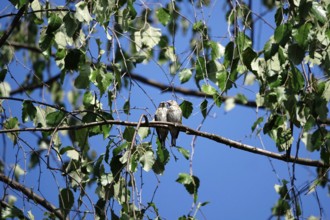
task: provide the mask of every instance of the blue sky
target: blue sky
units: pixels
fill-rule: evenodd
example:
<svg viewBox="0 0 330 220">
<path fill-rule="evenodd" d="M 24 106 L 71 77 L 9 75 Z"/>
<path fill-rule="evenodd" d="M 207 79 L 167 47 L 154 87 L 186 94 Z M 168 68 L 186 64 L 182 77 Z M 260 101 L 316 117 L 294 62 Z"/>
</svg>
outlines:
<svg viewBox="0 0 330 220">
<path fill-rule="evenodd" d="M 233 219 L 267 219 L 271 214 L 271 208 L 280 196 L 274 191 L 274 185 L 283 179 L 289 180 L 288 169 L 291 165 L 284 162 L 245 152 L 199 137 L 198 136 L 195 146 L 194 156 L 192 162 L 193 172 L 201 181 L 198 196 L 198 202 L 209 202 L 197 215 L 198 219 Z M 184 187 L 175 181 L 180 173 L 190 173 L 190 162 L 173 149 L 174 154 L 180 159 L 176 162 L 172 156 L 163 176 L 156 176 L 151 172 L 143 172 L 142 202 L 149 202 L 157 185 L 158 187 L 154 201 L 157 205 L 162 216 L 167 219 L 176 219 L 182 215 L 187 215 L 193 203 L 193 199 L 186 191 Z M 260 139 L 255 133 L 251 133 L 251 126 L 257 118 L 266 114 L 264 111 L 245 107 L 237 106 L 229 112 L 225 111 L 225 103 L 220 108 L 214 107 L 202 126 L 201 130 L 207 132 L 216 134 L 237 141 L 262 148 L 261 140 L 267 150 L 277 152 L 275 144 L 267 137 L 261 134 Z M 212 7 L 197 11 L 197 20 L 205 18 L 211 30 L 211 37 L 225 46 L 229 41 L 222 1 L 216 1 Z M 25 176 L 23 183 L 30 187 L 50 201 L 57 205 L 57 184 L 53 176 L 48 172 L 39 173 L 39 169 L 34 169 Z M 137 121 L 141 114 L 154 113 L 155 109 L 151 101 L 138 86 L 134 85 L 131 94 L 131 107 L 137 109 L 131 111 L 131 116 L 121 115 L 120 120 Z M 152 62 L 147 64 L 138 64 L 134 72 L 163 83 L 171 83 L 166 79 L 171 79 L 167 65 L 159 66 Z M 179 102 L 187 100 L 193 103 L 194 110 L 189 119 L 183 119 L 183 124 L 192 128 L 197 128 L 203 119 L 198 106 L 203 100 L 199 98 L 184 96 L 176 93 Z M 24 146 L 6 147 L 6 160 L 14 163 L 17 157 L 22 167 L 26 165 L 29 155 L 22 153 L 30 150 Z M 303 216 L 319 215 L 319 209 L 315 194 L 301 195 Z M 315 169 L 297 165 L 296 178 L 296 186 L 299 188 L 316 177 Z M 259 51 L 272 34 L 271 29 L 263 22 L 259 20 L 255 25 L 258 29 L 256 39 L 261 40 L 254 43 Z M 175 98 L 172 93 L 163 93 L 159 90 L 137 82 L 153 99 L 154 103 Z M 258 89 L 257 85 L 245 86 L 241 80 L 238 84 L 238 88 L 230 90 L 227 95 L 244 94 L 250 99 L 254 98 Z M 188 37 L 184 38 L 178 32 L 175 46 L 178 54 L 182 54 L 182 59 L 186 56 L 185 52 L 189 47 Z M 326 190 L 317 188 L 319 198 L 326 214 L 323 219 L 329 219 L 330 200 Z M 99 154 L 104 153 L 107 141 L 99 136 L 91 138 L 90 146 Z M 21 63 L 14 61 L 10 66 L 11 72 L 18 81 L 24 80 L 20 74 L 28 72 L 28 68 L 24 67 Z M 178 145 L 191 151 L 192 136 L 180 133 L 178 141 Z M 11 114 L 20 118 L 20 102 L 6 102 Z M 173 85 L 196 89 L 193 80 L 181 85 L 177 75 L 173 79 Z M 41 210 L 25 201 L 25 210 L 32 210 L 38 220 L 42 215 Z M 128 92 L 124 90 L 118 100 L 118 105 L 120 109 L 128 97 Z M 315 158 L 315 154 L 302 149 L 299 156 Z M 258 13 L 264 12 L 266 9 L 256 3 L 253 10 Z M 22 134 L 22 137 L 32 143 L 36 139 L 30 134 Z M 269 13 L 264 17 L 274 26 L 273 13 Z M 64 86 L 69 87 L 76 74 L 65 81 Z M 8 20 L 0 19 L 1 29 L 7 25 Z M 36 92 L 32 95 L 36 99 L 41 98 L 44 94 Z M 190 4 L 182 11 L 189 13 L 193 12 Z M 0 1 L 0 9 L 9 4 L 7 1 Z M 13 89 L 17 87 L 14 81 L 8 77 Z M 43 101 L 50 102 L 46 92 Z M 116 134 L 117 129 L 113 128 L 110 134 Z M 155 149 L 155 136 L 152 137 L 153 145 Z M 58 178 L 59 183 L 63 188 L 63 181 Z M 9 140 L 5 137 L 7 145 L 11 145 Z M 89 193 L 93 194 L 95 188 L 91 188 Z M 53 68 L 52 72 L 57 73 L 57 69 Z M 153 6 L 155 2 L 146 2 Z M 100 37 L 104 39 L 104 34 L 100 33 Z M 276 168 L 274 172 L 271 164 Z M 36 181 L 40 177 L 40 184 Z M 0 142 L 4 141 L 1 135 Z M 21 56 L 16 60 L 22 60 Z M 12 12 L 8 10 L 3 13 Z M 35 144 L 30 145 L 37 148 Z M 1 151 L 0 156 L 4 157 Z M 210 105 L 213 100 L 209 100 Z"/>
</svg>

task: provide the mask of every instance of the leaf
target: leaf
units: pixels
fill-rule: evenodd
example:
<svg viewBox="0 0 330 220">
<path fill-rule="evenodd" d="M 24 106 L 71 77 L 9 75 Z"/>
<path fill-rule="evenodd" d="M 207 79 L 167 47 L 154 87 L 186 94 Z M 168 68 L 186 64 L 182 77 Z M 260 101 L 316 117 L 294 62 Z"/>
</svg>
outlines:
<svg viewBox="0 0 330 220">
<path fill-rule="evenodd" d="M 317 19 L 320 23 L 325 24 L 328 20 L 327 12 L 318 2 L 314 1 L 313 0 L 311 11 L 313 14 Z"/>
<path fill-rule="evenodd" d="M 296 65 L 300 64 L 303 60 L 305 55 L 305 51 L 297 44 L 291 44 L 288 49 L 288 56 L 291 61 Z"/>
<path fill-rule="evenodd" d="M 59 29 L 62 24 L 63 23 L 61 18 L 54 13 L 52 13 L 49 18 L 48 24 L 46 32 L 46 34 L 51 34 L 55 32 L 55 31 Z"/>
<path fill-rule="evenodd" d="M 29 117 L 32 122 L 34 120 L 37 112 L 37 110 L 34 106 L 31 101 L 27 100 L 25 100 L 23 101 L 22 114 L 22 121 L 25 122 L 28 120 Z"/>
<path fill-rule="evenodd" d="M 152 168 L 155 173 L 158 174 L 162 174 L 165 170 L 165 166 L 168 162 L 170 158 L 170 156 L 169 151 L 165 148 L 162 147 L 159 141 L 158 140 L 157 151 L 157 157 L 154 164 Z"/>
<path fill-rule="evenodd" d="M 89 13 L 88 7 L 86 2 L 82 1 L 81 1 L 75 5 L 76 9 L 75 17 L 76 17 L 78 21 L 82 22 L 86 21 L 85 22 L 89 23 L 92 19 L 92 18 Z"/>
<path fill-rule="evenodd" d="M 208 102 L 205 98 L 204 101 L 201 103 L 200 108 L 202 114 L 205 119 L 207 112 L 207 108 Z"/>
<path fill-rule="evenodd" d="M 54 38 L 55 35 L 53 34 L 46 34 L 46 32 L 41 32 L 40 38 L 39 41 L 39 49 L 40 47 L 41 51 L 45 51 L 50 48 L 53 42 Z"/>
<path fill-rule="evenodd" d="M 219 59 L 223 57 L 225 52 L 225 47 L 220 44 L 220 43 L 212 41 L 210 41 L 208 42 L 210 47 L 211 47 L 211 56 L 212 60 Z"/>
<path fill-rule="evenodd" d="M 4 122 L 3 126 L 5 130 L 16 129 L 20 128 L 19 127 L 18 119 L 16 117 L 12 117 L 8 119 Z M 9 138 L 16 144 L 18 133 L 19 132 L 13 132 L 9 133 L 6 133 Z"/>
<path fill-rule="evenodd" d="M 138 130 L 138 135 L 139 135 L 141 140 L 145 139 L 150 133 L 150 128 L 146 127 L 140 127 Z"/>
<path fill-rule="evenodd" d="M 181 107 L 182 113 L 184 118 L 188 119 L 191 114 L 193 110 L 193 107 L 191 102 L 184 100 L 186 101 L 183 101 L 180 105 L 180 109 Z"/>
<path fill-rule="evenodd" d="M 147 172 L 151 170 L 155 161 L 153 154 L 153 151 L 145 151 L 143 155 L 141 156 L 139 160 L 142 164 L 143 165 L 143 169 Z"/>
<path fill-rule="evenodd" d="M 64 214 L 66 216 L 68 215 L 74 203 L 74 196 L 72 192 L 69 188 L 65 188 L 60 191 L 59 200 L 59 205 L 61 210 Z"/>
<path fill-rule="evenodd" d="M 294 39 L 300 47 L 304 48 L 305 50 L 309 43 L 309 35 L 311 34 L 312 24 L 310 23 L 306 23 L 302 25 L 297 29 L 294 29 L 293 31 L 293 35 Z"/>
<path fill-rule="evenodd" d="M 135 128 L 129 126 L 127 127 L 126 127 L 123 134 L 123 138 L 128 142 L 132 142 L 135 131 Z"/>
<path fill-rule="evenodd" d="M 275 29 L 274 38 L 277 43 L 283 46 L 287 43 L 291 35 L 292 26 L 290 24 L 286 23 L 284 24 L 282 24 Z"/>
<path fill-rule="evenodd" d="M 124 104 L 123 109 L 124 113 L 128 115 L 130 114 L 130 102 L 128 99 Z"/>
<path fill-rule="evenodd" d="M 195 63 L 196 69 L 195 79 L 197 83 L 201 80 L 204 79 L 206 72 L 206 62 L 204 58 L 205 57 L 198 57 Z"/>
<path fill-rule="evenodd" d="M 269 60 L 270 59 L 278 52 L 279 48 L 279 44 L 276 43 L 272 37 L 270 40 L 268 40 L 264 46 L 264 52 L 265 60 Z"/>
<path fill-rule="evenodd" d="M 1 84 L 4 80 L 8 71 L 7 68 L 4 68 L 0 70 L 0 82 Z"/>
<path fill-rule="evenodd" d="M 189 194 L 194 195 L 194 202 L 198 201 L 197 200 L 197 194 L 200 183 L 199 179 L 195 176 L 191 176 L 190 174 L 184 173 L 180 173 L 178 178 L 177 178 L 176 182 L 180 183 L 184 185 Z"/>
<path fill-rule="evenodd" d="M 209 84 L 203 84 L 201 88 L 202 92 L 203 92 L 208 95 L 213 95 L 217 93 L 217 90 Z"/>
<path fill-rule="evenodd" d="M 251 64 L 254 59 L 257 58 L 257 53 L 250 47 L 246 48 L 243 52 L 243 62 L 246 67 L 251 71 L 252 71 L 252 69 Z"/>
<path fill-rule="evenodd" d="M 185 82 L 189 81 L 190 77 L 191 79 L 192 73 L 191 69 L 187 69 L 186 68 L 182 69 L 179 73 L 179 77 L 181 84 L 185 83 Z"/>
<path fill-rule="evenodd" d="M 66 56 L 64 60 L 65 62 L 65 68 L 68 70 L 76 70 L 78 69 L 78 65 L 81 61 L 82 64 L 84 61 L 84 53 L 81 51 L 77 49 L 72 49 L 74 50 L 69 50 L 69 51 Z"/>
<path fill-rule="evenodd" d="M 259 117 L 254 123 L 251 128 L 252 132 L 254 132 L 255 128 L 260 124 L 263 122 L 263 117 Z"/>
<path fill-rule="evenodd" d="M 54 111 L 56 112 L 52 112 L 48 114 L 47 114 L 46 118 L 46 122 L 48 126 L 54 127 L 58 125 L 60 123 L 61 123 L 65 116 L 66 115 L 65 112 L 61 111 Z"/>
<path fill-rule="evenodd" d="M 177 149 L 185 158 L 185 159 L 189 160 L 190 156 L 190 152 L 187 150 L 181 147 L 177 147 Z"/>
<path fill-rule="evenodd" d="M 161 29 L 155 28 L 149 25 L 147 25 L 147 28 L 141 32 L 142 42 L 142 43 L 150 49 L 151 49 L 159 43 L 161 35 Z"/>
<path fill-rule="evenodd" d="M 225 111 L 227 111 L 227 112 L 231 110 L 235 107 L 235 99 L 233 98 L 227 98 L 225 102 Z"/>
<path fill-rule="evenodd" d="M 166 26 L 171 19 L 171 15 L 169 13 L 168 9 L 164 8 L 160 8 L 156 10 L 156 14 L 157 18 L 162 25 L 163 23 L 163 26 Z"/>
</svg>

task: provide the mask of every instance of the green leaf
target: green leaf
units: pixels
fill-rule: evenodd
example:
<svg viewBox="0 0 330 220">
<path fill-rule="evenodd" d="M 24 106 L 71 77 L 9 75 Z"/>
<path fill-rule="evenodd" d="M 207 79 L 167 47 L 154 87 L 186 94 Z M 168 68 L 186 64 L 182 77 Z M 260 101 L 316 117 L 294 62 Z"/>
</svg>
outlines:
<svg viewBox="0 0 330 220">
<path fill-rule="evenodd" d="M 277 43 L 283 46 L 287 43 L 291 35 L 292 27 L 290 24 L 286 23 L 284 24 L 282 24 L 275 29 L 274 38 Z"/>
<path fill-rule="evenodd" d="M 210 47 L 211 47 L 211 56 L 212 60 L 220 59 L 220 58 L 224 56 L 225 50 L 225 49 L 220 43 L 212 41 L 210 41 L 208 42 Z"/>
<path fill-rule="evenodd" d="M 126 127 L 123 134 L 123 138 L 128 142 L 132 142 L 135 131 L 135 128 L 129 126 L 127 127 Z"/>
<path fill-rule="evenodd" d="M 197 200 L 197 194 L 200 183 L 199 179 L 195 176 L 191 176 L 190 174 L 184 173 L 180 173 L 178 178 L 177 178 L 176 182 L 180 183 L 184 185 L 189 194 L 194 195 L 194 202 L 198 201 Z"/>
<path fill-rule="evenodd" d="M 60 208 L 64 215 L 65 216 L 67 216 L 69 213 L 74 203 L 74 196 L 72 192 L 69 188 L 65 188 L 60 191 L 59 200 L 59 204 Z"/>
<path fill-rule="evenodd" d="M 163 23 L 163 26 L 166 26 L 171 19 L 171 15 L 170 15 L 168 10 L 165 8 L 160 8 L 156 10 L 156 14 L 157 18 L 162 25 Z"/>
<path fill-rule="evenodd" d="M 68 70 L 77 70 L 78 68 L 78 64 L 81 63 L 79 62 L 84 63 L 84 53 L 82 51 L 77 49 L 72 49 L 74 50 L 69 50 L 69 51 L 66 56 L 64 60 L 65 62 L 65 68 Z"/>
<path fill-rule="evenodd" d="M 39 49 L 40 47 L 41 51 L 45 51 L 50 48 L 53 43 L 55 34 L 46 34 L 45 32 L 41 32 L 40 38 L 39 41 Z"/>
<path fill-rule="evenodd" d="M 37 110 L 34 106 L 31 101 L 27 100 L 25 100 L 23 101 L 22 114 L 22 121 L 25 122 L 30 118 L 31 121 L 34 120 L 37 112 Z"/>
<path fill-rule="evenodd" d="M 46 32 L 46 34 L 51 34 L 55 32 L 55 31 L 59 29 L 62 24 L 63 23 L 61 18 L 54 13 L 52 13 L 49 18 L 48 24 Z"/>
<path fill-rule="evenodd" d="M 205 119 L 207 112 L 207 108 L 208 102 L 205 98 L 204 101 L 201 103 L 200 108 L 202 114 Z"/>
<path fill-rule="evenodd" d="M 243 62 L 246 67 L 251 71 L 252 71 L 252 69 L 251 64 L 254 59 L 257 58 L 257 53 L 250 47 L 249 47 L 245 49 L 242 56 L 243 56 Z"/>
<path fill-rule="evenodd" d="M 264 46 L 264 54 L 265 60 L 269 60 L 270 59 L 278 52 L 279 48 L 279 44 L 276 43 L 273 38 L 270 38 L 270 40 L 268 40 Z"/>
<path fill-rule="evenodd" d="M 228 43 L 225 48 L 224 65 L 226 68 L 230 67 L 234 58 L 234 47 L 235 49 L 234 42 L 232 41 Z"/>
<path fill-rule="evenodd" d="M 165 148 L 162 147 L 159 141 L 157 143 L 157 157 L 154 164 L 153 165 L 153 171 L 157 174 L 162 174 L 165 170 L 165 166 L 168 162 L 170 158 L 170 156 L 169 151 Z"/>
<path fill-rule="evenodd" d="M 312 24 L 310 23 L 306 23 L 302 25 L 297 29 L 294 29 L 293 31 L 293 35 L 294 39 L 298 44 L 300 47 L 305 48 L 308 46 L 309 42 L 309 35 L 311 34 Z"/>
<path fill-rule="evenodd" d="M 254 132 L 255 128 L 260 124 L 263 122 L 263 117 L 259 117 L 254 123 L 251 128 L 252 132 Z"/>
<path fill-rule="evenodd" d="M 1 84 L 4 80 L 8 71 L 7 68 L 4 68 L 0 70 L 0 82 Z"/>
<path fill-rule="evenodd" d="M 195 79 L 197 83 L 201 80 L 205 78 L 206 70 L 206 62 L 204 58 L 205 57 L 198 57 L 195 63 L 196 69 Z"/>
<path fill-rule="evenodd" d="M 55 112 L 48 113 L 46 117 L 46 122 L 48 126 L 54 127 L 58 125 L 60 123 L 61 123 L 65 116 L 66 115 L 65 112 L 61 111 L 53 111 Z"/>
<path fill-rule="evenodd" d="M 236 38 L 235 37 L 236 47 L 238 47 L 239 51 L 243 51 L 252 45 L 252 43 L 251 39 L 242 32 L 238 32 Z"/>
<path fill-rule="evenodd" d="M 305 51 L 297 44 L 291 44 L 288 49 L 288 56 L 291 61 L 296 65 L 300 64 L 303 60 L 305 55 Z"/>
<path fill-rule="evenodd" d="M 142 164 L 143 165 L 143 169 L 147 172 L 150 171 L 153 166 L 153 165 L 155 162 L 154 156 L 153 155 L 153 151 L 145 151 L 143 155 L 141 156 L 139 160 Z"/>
<path fill-rule="evenodd" d="M 192 75 L 192 71 L 189 69 L 185 69 L 187 68 L 183 69 L 179 72 L 179 77 L 181 84 L 182 84 L 186 82 L 190 80 L 188 79 L 190 79 Z"/>
<path fill-rule="evenodd" d="M 180 105 L 180 109 L 181 107 L 182 113 L 184 118 L 188 119 L 191 114 L 193 110 L 193 106 L 191 102 L 184 100 L 186 101 L 183 101 Z"/>
<path fill-rule="evenodd" d="M 201 88 L 202 92 L 203 92 L 208 95 L 213 95 L 217 93 L 217 90 L 209 84 L 203 84 Z"/>
<path fill-rule="evenodd" d="M 124 104 L 123 109 L 124 113 L 128 115 L 130 114 L 130 102 L 128 99 Z"/>
<path fill-rule="evenodd" d="M 3 126 L 5 130 L 14 129 L 18 129 L 19 127 L 18 119 L 15 117 L 13 117 L 8 119 L 4 122 Z M 19 132 L 14 132 L 10 133 L 6 133 L 9 138 L 16 144 L 18 133 Z"/>
<path fill-rule="evenodd" d="M 190 152 L 184 148 L 180 147 L 177 147 L 177 149 L 185 158 L 185 159 L 189 160 L 190 156 Z"/>
</svg>

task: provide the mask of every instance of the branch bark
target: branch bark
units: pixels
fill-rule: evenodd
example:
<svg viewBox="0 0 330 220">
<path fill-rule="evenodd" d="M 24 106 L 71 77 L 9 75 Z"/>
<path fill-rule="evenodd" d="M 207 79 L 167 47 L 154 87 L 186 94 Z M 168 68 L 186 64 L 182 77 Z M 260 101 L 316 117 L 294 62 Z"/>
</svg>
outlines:
<svg viewBox="0 0 330 220">
<path fill-rule="evenodd" d="M 27 7 L 28 7 L 29 3 L 33 1 L 31 0 L 25 4 L 20 8 L 18 12 L 15 16 L 11 24 L 4 33 L 0 39 L 0 48 L 2 47 L 12 32 L 13 30 L 19 22 L 19 21 Z"/>
<path fill-rule="evenodd" d="M 168 122 L 144 122 L 140 124 L 140 127 L 158 127 L 169 128 L 169 126 L 174 126 L 182 132 L 184 132 L 188 135 L 194 135 L 206 138 L 211 140 L 228 146 L 234 148 L 245 151 L 283 161 L 307 166 L 329 168 L 330 165 L 318 160 L 313 160 L 306 158 L 297 158 L 294 156 L 287 156 L 285 153 L 281 154 L 261 149 L 257 147 L 245 144 L 214 134 L 206 132 L 196 130 L 189 127 Z M 131 126 L 135 127 L 139 124 L 137 122 L 133 122 L 114 120 L 104 120 L 106 121 L 101 121 L 78 125 L 68 126 L 51 127 L 43 128 L 22 128 L 16 129 L 0 130 L 0 135 L 1 133 L 22 132 L 34 132 L 38 131 L 47 132 L 57 130 L 74 130 L 104 125 L 108 124 L 115 125 Z"/>
<path fill-rule="evenodd" d="M 55 215 L 60 219 L 65 219 L 65 217 L 64 217 L 59 209 L 49 202 L 44 198 L 34 193 L 32 189 L 29 189 L 27 188 L 23 185 L 13 180 L 1 173 L 0 174 L 0 181 L 5 183 L 7 184 L 12 188 L 21 192 L 28 197 L 28 198 L 42 206 Z"/>
</svg>

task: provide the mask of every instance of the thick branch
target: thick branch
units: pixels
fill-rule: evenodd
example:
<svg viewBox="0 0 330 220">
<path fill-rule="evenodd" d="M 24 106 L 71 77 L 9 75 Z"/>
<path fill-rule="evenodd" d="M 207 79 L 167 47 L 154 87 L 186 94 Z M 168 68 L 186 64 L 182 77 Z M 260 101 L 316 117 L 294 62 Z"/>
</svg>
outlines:
<svg viewBox="0 0 330 220">
<path fill-rule="evenodd" d="M 218 135 L 200 131 L 198 131 L 183 125 L 177 125 L 172 123 L 166 122 L 145 122 L 140 124 L 141 127 L 163 127 L 168 128 L 169 126 L 173 126 L 178 127 L 180 131 L 184 132 L 188 135 L 194 135 L 206 138 L 214 141 L 220 143 L 227 145 L 234 148 L 249 152 L 256 154 L 262 155 L 279 160 L 308 166 L 319 167 L 323 167 L 328 168 L 330 166 L 321 161 L 304 158 L 296 158 L 293 156 L 287 157 L 287 154 L 281 154 L 261 149 L 251 145 L 243 144 L 239 142 L 229 139 L 223 137 Z M 133 122 L 113 120 L 104 120 L 106 121 L 92 122 L 87 124 L 68 126 L 51 127 L 43 128 L 24 128 L 16 129 L 0 130 L 0 133 L 23 132 L 32 132 L 41 131 L 45 132 L 57 130 L 74 130 L 103 125 L 110 124 L 114 125 L 118 125 L 131 126 L 135 127 L 139 124 L 137 122 Z"/>
<path fill-rule="evenodd" d="M 12 188 L 21 192 L 28 197 L 28 198 L 42 206 L 52 213 L 56 215 L 59 219 L 65 219 L 65 218 L 62 214 L 59 209 L 45 199 L 34 193 L 32 189 L 29 189 L 27 188 L 23 185 L 11 179 L 4 175 L 5 174 L 0 173 L 0 181 L 1 181 L 7 184 Z"/>
</svg>

